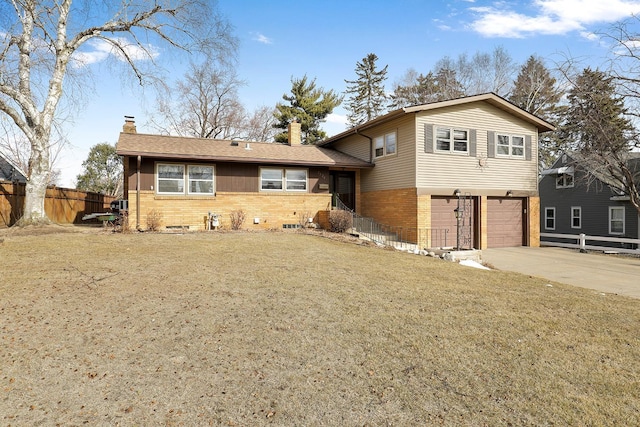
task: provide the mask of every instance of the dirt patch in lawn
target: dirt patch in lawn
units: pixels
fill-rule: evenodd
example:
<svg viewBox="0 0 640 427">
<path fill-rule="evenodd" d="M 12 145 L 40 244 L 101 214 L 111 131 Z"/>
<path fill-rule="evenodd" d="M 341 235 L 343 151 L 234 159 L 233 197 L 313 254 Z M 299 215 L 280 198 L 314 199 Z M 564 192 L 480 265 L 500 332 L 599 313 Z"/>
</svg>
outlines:
<svg viewBox="0 0 640 427">
<path fill-rule="evenodd" d="M 117 234 L 96 229 L 61 233 L 1 234 L 0 311 L 0 419 L 3 425 L 414 425 L 640 425 L 640 335 L 640 301 L 554 284 L 518 274 L 471 269 L 431 258 L 375 249 L 346 237 L 340 241 L 302 233 L 257 233 Z"/>
</svg>

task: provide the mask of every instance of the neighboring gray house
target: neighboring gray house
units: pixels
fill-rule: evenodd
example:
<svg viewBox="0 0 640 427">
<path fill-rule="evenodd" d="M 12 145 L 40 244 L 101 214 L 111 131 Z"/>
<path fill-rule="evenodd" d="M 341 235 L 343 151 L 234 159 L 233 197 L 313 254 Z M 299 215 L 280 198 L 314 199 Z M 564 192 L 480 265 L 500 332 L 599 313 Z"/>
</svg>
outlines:
<svg viewBox="0 0 640 427">
<path fill-rule="evenodd" d="M 542 172 L 542 178 L 539 182 L 541 233 L 565 234 L 637 239 L 640 238 L 640 217 L 637 211 L 631 204 L 628 196 L 621 194 L 608 183 L 606 177 L 592 171 L 586 172 L 576 165 L 585 162 L 576 162 L 577 154 L 562 154 L 551 168 Z M 630 244 L 598 242 L 598 246 L 628 247 Z M 630 161 L 640 166 L 640 153 Z M 541 236 L 541 243 L 559 240 Z"/>
<path fill-rule="evenodd" d="M 18 182 L 25 183 L 26 181 L 26 174 L 16 165 L 12 161 L 5 157 L 0 152 L 0 181 Z"/>
</svg>

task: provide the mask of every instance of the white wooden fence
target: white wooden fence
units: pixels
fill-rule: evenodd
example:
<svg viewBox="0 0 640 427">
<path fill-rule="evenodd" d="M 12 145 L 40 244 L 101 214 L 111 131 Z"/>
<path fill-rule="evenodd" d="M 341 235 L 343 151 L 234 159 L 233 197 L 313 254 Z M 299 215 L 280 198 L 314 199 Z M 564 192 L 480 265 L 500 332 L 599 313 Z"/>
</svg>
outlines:
<svg viewBox="0 0 640 427">
<path fill-rule="evenodd" d="M 604 242 L 621 243 L 625 243 L 634 245 L 638 248 L 640 248 L 640 239 L 621 238 L 617 238 L 597 236 L 590 236 L 583 234 L 574 235 L 569 234 L 540 233 L 541 241 L 541 246 L 553 246 L 569 248 L 574 248 L 582 250 L 590 250 L 609 251 L 623 253 L 636 254 L 640 255 L 640 249 L 629 249 L 621 247 L 605 246 L 600 246 L 591 244 L 587 244 L 587 241 L 592 242 L 596 242 L 600 241 Z M 577 243 L 565 242 L 554 242 L 543 240 L 544 237 L 568 240 L 573 240 Z"/>
</svg>

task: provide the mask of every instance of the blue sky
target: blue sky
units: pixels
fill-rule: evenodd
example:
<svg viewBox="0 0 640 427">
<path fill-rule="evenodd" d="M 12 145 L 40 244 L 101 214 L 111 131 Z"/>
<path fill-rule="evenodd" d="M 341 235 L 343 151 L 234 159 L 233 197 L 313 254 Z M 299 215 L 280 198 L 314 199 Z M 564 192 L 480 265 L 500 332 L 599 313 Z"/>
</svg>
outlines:
<svg viewBox="0 0 640 427">
<path fill-rule="evenodd" d="M 240 91 L 241 102 L 250 110 L 262 105 L 274 106 L 291 87 L 291 78 L 314 77 L 319 86 L 341 92 L 345 90 L 345 79 L 355 80 L 355 64 L 369 53 L 376 53 L 380 67 L 388 65 L 387 89 L 410 68 L 426 73 L 444 56 L 455 58 L 461 53 L 490 52 L 497 46 L 504 46 L 516 63 L 521 64 L 532 54 L 543 57 L 550 67 L 568 56 L 581 59 L 585 65 L 602 66 L 611 47 L 599 34 L 611 30 L 613 24 L 640 12 L 640 1 L 620 0 L 544 0 L 522 1 L 460 0 L 445 1 L 429 0 L 350 0 L 300 1 L 218 0 L 218 9 L 231 23 L 240 42 L 237 73 L 247 84 Z M 69 128 L 70 144 L 61 155 L 56 166 L 62 173 L 59 185 L 72 187 L 91 146 L 101 142 L 115 143 L 124 122 L 123 115 L 135 115 L 138 132 L 149 133 L 154 131 L 146 126 L 152 101 L 151 93 L 121 82 L 121 76 L 96 65 L 95 92 Z M 345 110 L 339 107 L 323 126 L 330 135 L 345 130 Z M 170 75 L 179 79 L 184 71 L 177 65 Z M 99 61 L 105 53 L 95 50 L 95 61 Z M 169 54 L 159 47 L 158 56 Z"/>
</svg>

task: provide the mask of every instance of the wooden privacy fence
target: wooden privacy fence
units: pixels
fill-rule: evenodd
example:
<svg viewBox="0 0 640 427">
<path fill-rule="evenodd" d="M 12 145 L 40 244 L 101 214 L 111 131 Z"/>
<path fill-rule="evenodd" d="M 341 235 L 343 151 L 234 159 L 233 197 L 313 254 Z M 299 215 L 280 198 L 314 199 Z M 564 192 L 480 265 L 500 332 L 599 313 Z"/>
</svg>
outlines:
<svg viewBox="0 0 640 427">
<path fill-rule="evenodd" d="M 49 187 L 46 192 L 45 209 L 48 216 L 53 222 L 62 224 L 81 223 L 84 215 L 89 213 L 102 212 L 109 208 L 111 201 L 115 200 L 115 197 L 96 193 L 56 187 Z M 26 185 L 21 183 L 0 182 L 0 228 L 4 228 L 14 224 L 22 217 Z"/>
</svg>

